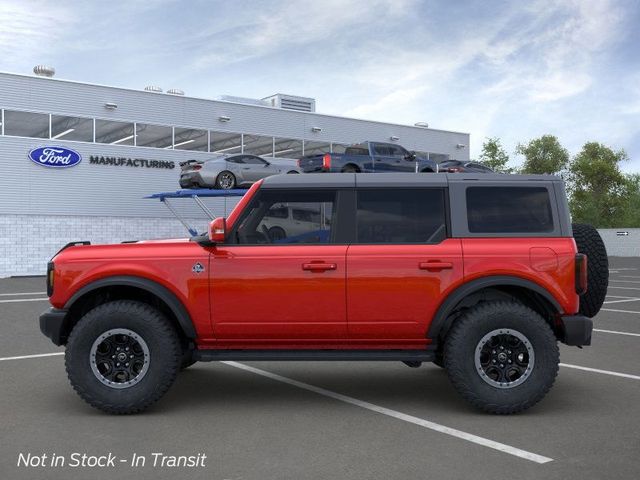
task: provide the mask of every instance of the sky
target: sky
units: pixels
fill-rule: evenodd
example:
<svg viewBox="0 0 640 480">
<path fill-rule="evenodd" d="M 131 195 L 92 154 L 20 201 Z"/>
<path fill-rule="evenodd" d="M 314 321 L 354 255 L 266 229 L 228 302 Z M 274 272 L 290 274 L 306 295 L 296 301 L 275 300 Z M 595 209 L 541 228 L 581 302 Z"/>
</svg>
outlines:
<svg viewBox="0 0 640 480">
<path fill-rule="evenodd" d="M 57 78 L 138 89 L 148 85 L 182 89 L 190 96 L 210 98 L 226 95 L 261 98 L 277 93 L 314 97 L 317 112 L 411 125 L 422 120 L 434 128 L 471 133 L 470 157 L 478 157 L 485 137 L 499 137 L 516 166 L 523 160 L 514 154 L 516 145 L 544 134 L 553 134 L 574 155 L 586 141 L 597 141 L 628 153 L 630 160 L 621 167 L 627 172 L 640 172 L 640 17 L 640 0 L 486 1 L 373 0 L 173 1 L 165 0 L 57 1 L 0 0 L 0 71 L 29 74 L 35 64 L 54 65 Z"/>
</svg>

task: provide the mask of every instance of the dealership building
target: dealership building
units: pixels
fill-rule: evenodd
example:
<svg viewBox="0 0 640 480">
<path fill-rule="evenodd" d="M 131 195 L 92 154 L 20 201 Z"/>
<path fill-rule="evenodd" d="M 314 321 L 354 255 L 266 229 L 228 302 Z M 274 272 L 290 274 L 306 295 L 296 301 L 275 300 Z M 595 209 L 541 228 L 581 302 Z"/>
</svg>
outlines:
<svg viewBox="0 0 640 480">
<path fill-rule="evenodd" d="M 184 237 L 187 231 L 159 201 L 143 198 L 153 193 L 177 190 L 181 162 L 192 159 L 205 160 L 217 154 L 249 153 L 274 158 L 273 162 L 292 163 L 303 155 L 328 152 L 342 153 L 347 145 L 367 140 L 395 143 L 439 161 L 449 158 L 463 160 L 469 159 L 469 134 L 432 129 L 423 124 L 412 126 L 354 119 L 316 113 L 314 99 L 279 94 L 261 100 L 223 96 L 215 100 L 190 97 L 176 88 L 165 92 L 155 86 L 136 90 L 55 79 L 49 67 L 35 67 L 36 75 L 0 74 L 0 277 L 44 274 L 47 260 L 62 246 L 71 241 L 89 240 L 93 243 L 109 243 L 141 239 Z M 202 230 L 206 224 L 205 216 L 190 201 L 175 201 L 178 211 Z M 209 199 L 206 204 L 215 215 L 226 215 L 238 199 Z M 46 166 L 38 159 L 65 157 L 65 168 Z"/>
</svg>

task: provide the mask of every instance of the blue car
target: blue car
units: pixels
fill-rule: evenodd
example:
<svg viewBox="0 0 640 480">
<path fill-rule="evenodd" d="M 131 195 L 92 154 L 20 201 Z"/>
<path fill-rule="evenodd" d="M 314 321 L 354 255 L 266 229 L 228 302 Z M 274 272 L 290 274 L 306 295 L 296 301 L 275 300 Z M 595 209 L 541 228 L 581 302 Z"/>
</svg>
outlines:
<svg viewBox="0 0 640 480">
<path fill-rule="evenodd" d="M 409 172 L 438 172 L 438 163 L 427 158 L 421 157 L 397 144 L 377 142 L 365 142 L 347 147 L 344 154 L 328 153 L 306 156 L 298 160 L 298 166 L 305 173 L 340 172 L 388 173 Z"/>
</svg>

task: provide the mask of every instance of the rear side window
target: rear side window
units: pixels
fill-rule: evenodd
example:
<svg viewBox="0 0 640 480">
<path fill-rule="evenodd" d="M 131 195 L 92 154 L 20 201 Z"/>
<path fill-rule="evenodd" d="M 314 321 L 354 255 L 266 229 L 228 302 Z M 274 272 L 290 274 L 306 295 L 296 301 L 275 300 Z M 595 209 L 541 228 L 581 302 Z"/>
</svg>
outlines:
<svg viewBox="0 0 640 480">
<path fill-rule="evenodd" d="M 466 201 L 468 216 L 468 227 L 470 233 L 537 233 L 552 232 L 554 228 L 549 191 L 543 187 L 469 187 L 466 191 Z"/>
<path fill-rule="evenodd" d="M 405 189 L 401 190 L 381 189 L 369 189 L 357 191 L 357 243 L 365 244 L 439 243 L 446 238 L 444 189 Z"/>
<path fill-rule="evenodd" d="M 369 153 L 368 149 L 360 147 L 348 147 L 345 151 L 346 156 L 347 155 L 358 155 L 367 156 L 370 154 Z"/>
</svg>

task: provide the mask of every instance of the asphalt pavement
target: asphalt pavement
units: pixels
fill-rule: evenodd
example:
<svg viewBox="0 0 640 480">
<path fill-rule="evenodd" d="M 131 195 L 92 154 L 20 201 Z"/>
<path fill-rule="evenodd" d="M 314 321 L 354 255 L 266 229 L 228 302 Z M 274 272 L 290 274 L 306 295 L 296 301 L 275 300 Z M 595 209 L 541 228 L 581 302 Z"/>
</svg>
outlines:
<svg viewBox="0 0 640 480">
<path fill-rule="evenodd" d="M 538 405 L 520 415 L 492 416 L 472 409 L 451 387 L 443 370 L 430 364 L 414 370 L 398 362 L 251 362 L 199 363 L 181 373 L 168 394 L 147 413 L 131 416 L 111 416 L 90 408 L 71 390 L 64 369 L 63 353 L 39 332 L 37 318 L 47 305 L 43 278 L 0 279 L 0 479 L 174 478 L 219 480 L 324 479 L 573 479 L 640 479 L 640 258 L 611 258 L 611 283 L 605 307 L 596 318 L 592 346 L 583 349 L 561 346 L 561 369 L 554 388 Z M 103 466 L 85 466 L 94 461 L 110 464 Z"/>
</svg>

